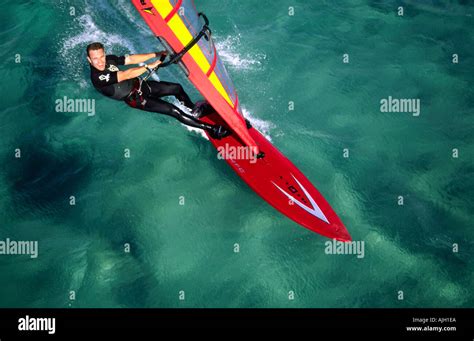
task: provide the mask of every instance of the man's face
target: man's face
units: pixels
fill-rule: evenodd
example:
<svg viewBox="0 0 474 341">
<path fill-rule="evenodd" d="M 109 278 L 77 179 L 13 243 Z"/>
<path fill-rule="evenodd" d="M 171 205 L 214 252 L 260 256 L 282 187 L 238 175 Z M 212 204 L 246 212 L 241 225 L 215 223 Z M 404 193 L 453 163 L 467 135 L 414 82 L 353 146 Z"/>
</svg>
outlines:
<svg viewBox="0 0 474 341">
<path fill-rule="evenodd" d="M 104 71 L 105 70 L 106 62 L 106 58 L 104 49 L 99 49 L 97 50 L 93 50 L 89 51 L 89 55 L 87 58 L 90 64 L 94 67 L 100 71 Z"/>
</svg>

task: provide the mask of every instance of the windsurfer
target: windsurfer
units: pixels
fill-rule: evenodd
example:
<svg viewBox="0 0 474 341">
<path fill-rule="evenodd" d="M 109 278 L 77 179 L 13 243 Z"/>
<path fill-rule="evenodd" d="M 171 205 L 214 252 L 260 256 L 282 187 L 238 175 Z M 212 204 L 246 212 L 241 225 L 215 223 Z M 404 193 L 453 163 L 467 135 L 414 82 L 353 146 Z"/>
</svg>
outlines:
<svg viewBox="0 0 474 341">
<path fill-rule="evenodd" d="M 210 125 L 198 119 L 205 109 L 202 105 L 195 105 L 180 84 L 162 81 L 140 80 L 138 77 L 158 66 L 162 62 L 158 60 L 140 66 L 121 71 L 117 66 L 140 64 L 157 57 L 166 56 L 166 51 L 154 53 L 128 55 L 124 56 L 106 55 L 103 44 L 96 42 L 87 46 L 87 58 L 91 67 L 91 81 L 95 88 L 105 96 L 118 100 L 123 100 L 131 107 L 147 111 L 155 112 L 171 116 L 186 125 L 208 131 L 213 138 L 219 139 L 229 135 L 229 131 L 220 125 Z M 174 96 L 185 106 L 193 109 L 195 116 L 185 113 L 176 106 L 162 99 L 165 96 Z"/>
</svg>

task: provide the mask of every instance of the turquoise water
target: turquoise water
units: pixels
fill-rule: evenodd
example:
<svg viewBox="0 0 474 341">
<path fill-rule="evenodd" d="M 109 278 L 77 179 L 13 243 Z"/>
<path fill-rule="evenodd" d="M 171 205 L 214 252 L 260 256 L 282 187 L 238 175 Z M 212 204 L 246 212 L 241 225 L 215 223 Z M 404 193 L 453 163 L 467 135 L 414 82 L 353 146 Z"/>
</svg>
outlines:
<svg viewBox="0 0 474 341">
<path fill-rule="evenodd" d="M 244 112 L 267 137 L 306 174 L 339 214 L 354 239 L 365 243 L 365 256 L 325 254 L 325 238 L 300 227 L 271 208 L 238 178 L 203 137 L 169 118 L 133 110 L 122 104 L 102 97 L 90 86 L 84 48 L 89 42 L 101 39 L 114 54 L 149 52 L 161 49 L 129 1 L 0 1 L 2 92 L 0 112 L 0 240 L 38 240 L 39 254 L 35 260 L 26 255 L 0 255 L 0 307 L 474 307 L 473 156 L 474 5 L 467 1 L 292 1 L 275 0 L 271 2 L 207 0 L 196 4 L 210 19 L 219 52 L 237 88 Z M 63 97 L 96 99 L 95 115 L 55 112 L 55 100 Z M 380 100 L 387 97 L 421 99 L 421 114 L 380 112 Z M 196 101 L 199 95 L 176 67 L 160 71 L 160 79 L 181 82 Z M 404 5 L 404 16 L 397 16 L 397 6 Z M 76 206 L 69 205 L 69 196 L 76 196 Z M 131 158 L 124 158 L 124 148 L 130 149 Z M 459 63 L 452 63 L 453 53 L 459 55 Z M 452 157 L 454 147 L 460 152 L 457 158 Z M 124 244 L 130 244 L 130 253 L 124 252 Z M 13 157 L 18 147 L 22 158 Z M 404 205 L 398 205 L 399 196 L 403 196 Z M 350 63 L 342 63 L 347 52 Z M 288 6 L 295 7 L 291 17 Z"/>
</svg>

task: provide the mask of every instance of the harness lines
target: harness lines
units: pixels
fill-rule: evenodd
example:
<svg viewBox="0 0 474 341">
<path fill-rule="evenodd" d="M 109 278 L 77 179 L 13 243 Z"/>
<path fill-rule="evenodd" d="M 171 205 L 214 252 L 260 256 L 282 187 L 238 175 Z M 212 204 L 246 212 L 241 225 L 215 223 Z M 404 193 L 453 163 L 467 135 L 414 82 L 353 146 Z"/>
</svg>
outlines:
<svg viewBox="0 0 474 341">
<path fill-rule="evenodd" d="M 151 92 L 151 87 L 147 84 L 145 79 L 137 79 L 135 82 L 134 87 L 131 92 L 126 99 L 126 102 L 131 106 L 135 108 L 139 108 L 143 109 L 147 101 L 144 97 L 143 95 L 142 86 L 144 82 Z"/>
</svg>

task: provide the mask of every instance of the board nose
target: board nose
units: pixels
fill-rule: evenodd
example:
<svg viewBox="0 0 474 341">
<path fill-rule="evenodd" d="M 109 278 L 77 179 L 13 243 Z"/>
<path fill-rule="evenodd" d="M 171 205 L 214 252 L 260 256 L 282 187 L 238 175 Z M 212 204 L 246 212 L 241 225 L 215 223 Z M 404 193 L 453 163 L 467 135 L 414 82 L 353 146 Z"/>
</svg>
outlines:
<svg viewBox="0 0 474 341">
<path fill-rule="evenodd" d="M 345 227 L 342 227 L 338 234 L 338 237 L 336 237 L 336 240 L 345 242 L 349 242 L 352 241 L 352 238 Z"/>
<path fill-rule="evenodd" d="M 335 230 L 334 236 L 332 238 L 336 239 L 336 240 L 344 242 L 348 242 L 352 241 L 352 238 L 345 226 L 341 222 L 337 224 L 334 224 Z"/>
</svg>

